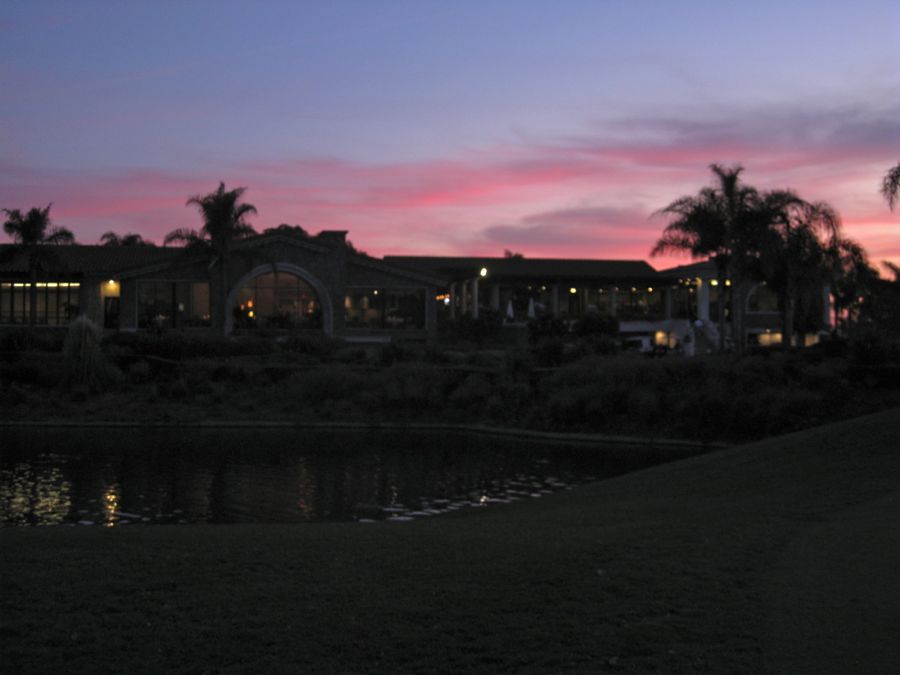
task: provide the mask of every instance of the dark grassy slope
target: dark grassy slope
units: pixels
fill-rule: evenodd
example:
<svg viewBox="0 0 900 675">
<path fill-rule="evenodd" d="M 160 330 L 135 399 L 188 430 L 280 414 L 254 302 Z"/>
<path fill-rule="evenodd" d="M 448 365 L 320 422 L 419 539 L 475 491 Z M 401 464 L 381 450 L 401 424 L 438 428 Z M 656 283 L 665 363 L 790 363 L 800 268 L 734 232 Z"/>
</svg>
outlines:
<svg viewBox="0 0 900 675">
<path fill-rule="evenodd" d="M 358 525 L 137 527 L 108 530 L 63 528 L 2 531 L 2 614 L 0 666 L 6 672 L 342 672 L 526 673 L 620 671 L 643 672 L 777 672 L 794 653 L 791 615 L 808 622 L 829 619 L 828 609 L 804 607 L 811 593 L 834 578 L 822 570 L 799 571 L 806 558 L 792 548 L 821 526 L 844 521 L 851 508 L 874 535 L 854 545 L 878 548 L 887 527 L 876 501 L 900 489 L 900 411 L 895 410 L 658 467 L 538 500 L 405 524 Z M 821 535 L 837 549 L 848 528 L 837 527 Z M 812 589 L 785 596 L 798 577 Z M 889 590 L 898 579 L 886 574 L 875 582 Z M 864 620 L 858 649 L 866 649 Z"/>
</svg>

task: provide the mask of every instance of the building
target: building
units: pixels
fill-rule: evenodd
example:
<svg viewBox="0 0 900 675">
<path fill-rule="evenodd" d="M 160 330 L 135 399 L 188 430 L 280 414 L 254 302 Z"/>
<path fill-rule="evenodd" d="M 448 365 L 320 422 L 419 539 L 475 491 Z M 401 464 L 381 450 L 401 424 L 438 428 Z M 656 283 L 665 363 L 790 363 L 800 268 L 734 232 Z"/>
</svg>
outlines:
<svg viewBox="0 0 900 675">
<path fill-rule="evenodd" d="M 721 287 L 712 263 L 704 262 L 658 271 L 642 260 L 610 260 L 465 257 L 391 256 L 379 259 L 355 251 L 342 231 L 324 231 L 314 237 L 277 230 L 235 242 L 225 277 L 209 254 L 178 248 L 86 246 L 55 246 L 58 261 L 36 279 L 36 324 L 61 327 L 82 313 L 108 330 L 198 330 L 223 325 L 225 331 L 308 329 L 351 340 L 425 339 L 437 335 L 441 321 L 493 312 L 506 326 L 524 326 L 529 319 L 547 315 L 573 320 L 593 311 L 617 317 L 624 344 L 645 351 L 661 345 L 691 354 L 715 349 L 719 341 L 719 318 L 722 311 L 730 332 L 731 284 L 727 279 Z M 771 345 L 780 343 L 780 313 L 775 295 L 763 283 L 741 288 L 743 329 L 747 344 Z M 0 264 L 0 325 L 27 325 L 31 284 L 26 256 L 20 252 Z M 824 289 L 817 330 L 829 327 L 827 293 Z M 6 254 L 16 247 L 4 244 Z"/>
<path fill-rule="evenodd" d="M 234 243 L 224 278 L 208 253 L 179 248 L 84 246 L 77 245 L 52 248 L 58 260 L 37 278 L 36 325 L 62 326 L 81 313 L 108 330 L 180 329 L 191 330 L 223 325 L 226 331 L 310 329 L 351 339 L 377 336 L 384 339 L 397 335 L 422 339 L 436 330 L 434 297 L 445 280 L 393 265 L 357 252 L 348 245 L 344 231 L 324 231 L 315 237 L 279 232 L 263 234 Z M 27 325 L 31 284 L 26 255 L 20 253 L 0 264 L 0 325 Z M 4 245 L 7 253 L 15 247 Z M 224 308 L 224 316 L 215 316 Z"/>
</svg>

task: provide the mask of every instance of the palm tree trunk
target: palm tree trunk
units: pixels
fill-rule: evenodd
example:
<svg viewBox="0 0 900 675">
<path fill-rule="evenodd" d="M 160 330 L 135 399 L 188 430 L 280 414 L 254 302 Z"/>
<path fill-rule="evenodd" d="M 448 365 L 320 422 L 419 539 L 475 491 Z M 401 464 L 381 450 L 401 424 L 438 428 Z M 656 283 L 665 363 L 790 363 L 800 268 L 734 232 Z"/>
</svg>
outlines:
<svg viewBox="0 0 900 675">
<path fill-rule="evenodd" d="M 743 354 L 745 347 L 745 311 L 746 303 L 745 284 L 732 277 L 732 329 L 736 353 Z"/>
<path fill-rule="evenodd" d="M 220 257 L 221 273 L 221 291 L 219 295 L 220 299 L 220 309 L 217 329 L 224 336 L 227 323 L 226 319 L 228 288 L 228 274 L 227 255 L 223 252 Z"/>
<path fill-rule="evenodd" d="M 794 284 L 789 281 L 785 290 L 783 314 L 782 337 L 782 346 L 788 349 L 792 347 L 795 309 Z"/>
<path fill-rule="evenodd" d="M 37 273 L 36 269 L 31 269 L 29 275 L 30 284 L 29 285 L 29 311 L 26 337 L 26 341 L 29 348 L 32 346 L 34 339 L 34 333 L 36 321 L 37 305 Z"/>
<path fill-rule="evenodd" d="M 725 328 L 726 324 L 725 317 L 725 283 L 727 276 L 727 271 L 724 266 L 718 266 L 717 273 L 718 284 L 717 299 L 719 338 L 719 352 L 725 352 Z"/>
</svg>

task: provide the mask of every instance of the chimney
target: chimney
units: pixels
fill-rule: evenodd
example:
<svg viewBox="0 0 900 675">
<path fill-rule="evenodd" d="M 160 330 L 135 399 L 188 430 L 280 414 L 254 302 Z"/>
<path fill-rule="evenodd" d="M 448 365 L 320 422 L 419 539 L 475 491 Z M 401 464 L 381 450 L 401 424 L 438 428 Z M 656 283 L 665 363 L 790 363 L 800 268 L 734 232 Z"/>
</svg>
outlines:
<svg viewBox="0 0 900 675">
<path fill-rule="evenodd" d="M 346 240 L 347 231 L 343 230 L 322 230 L 317 236 L 318 239 L 330 244 L 344 244 Z"/>
</svg>

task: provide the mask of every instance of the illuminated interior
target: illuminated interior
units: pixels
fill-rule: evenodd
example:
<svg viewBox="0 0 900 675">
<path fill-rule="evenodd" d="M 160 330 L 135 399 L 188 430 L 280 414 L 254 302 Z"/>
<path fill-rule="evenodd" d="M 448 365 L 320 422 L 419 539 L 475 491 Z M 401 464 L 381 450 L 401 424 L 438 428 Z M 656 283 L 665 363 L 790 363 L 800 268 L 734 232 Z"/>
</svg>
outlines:
<svg viewBox="0 0 900 675">
<path fill-rule="evenodd" d="M 79 294 L 80 284 L 75 282 L 43 281 L 35 283 L 36 299 L 35 324 L 53 326 L 66 325 L 79 314 Z M 0 324 L 28 324 L 31 305 L 31 282 L 3 282 L 0 286 Z"/>
<path fill-rule="evenodd" d="M 313 288 L 299 276 L 286 272 L 273 272 L 256 277 L 239 292 L 232 310 L 235 328 L 272 328 L 279 329 L 302 328 L 321 328 L 321 310 L 318 298 Z"/>
</svg>

